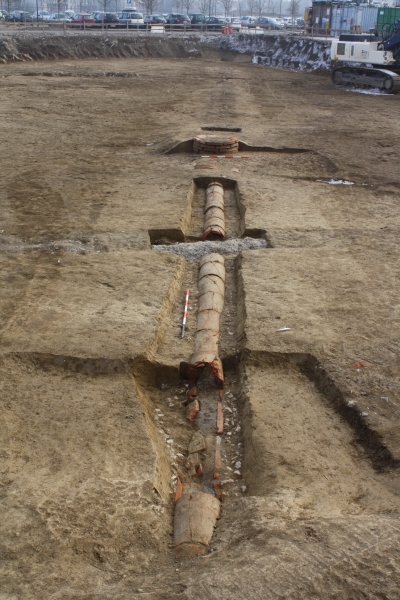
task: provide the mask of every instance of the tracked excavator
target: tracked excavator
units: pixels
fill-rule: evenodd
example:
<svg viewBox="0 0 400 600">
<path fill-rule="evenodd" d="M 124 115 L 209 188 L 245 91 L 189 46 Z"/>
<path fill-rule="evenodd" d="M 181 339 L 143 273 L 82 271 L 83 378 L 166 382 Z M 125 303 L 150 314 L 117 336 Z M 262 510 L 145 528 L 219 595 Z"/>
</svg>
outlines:
<svg viewBox="0 0 400 600">
<path fill-rule="evenodd" d="M 332 71 L 332 80 L 335 86 L 348 86 L 360 89 L 377 88 L 386 93 L 394 94 L 400 92 L 400 19 L 391 28 L 388 34 L 379 39 L 376 35 L 344 34 L 337 40 L 332 41 L 331 50 L 331 61 L 339 61 L 347 64 L 336 68 Z M 347 63 L 355 63 L 353 66 Z"/>
</svg>

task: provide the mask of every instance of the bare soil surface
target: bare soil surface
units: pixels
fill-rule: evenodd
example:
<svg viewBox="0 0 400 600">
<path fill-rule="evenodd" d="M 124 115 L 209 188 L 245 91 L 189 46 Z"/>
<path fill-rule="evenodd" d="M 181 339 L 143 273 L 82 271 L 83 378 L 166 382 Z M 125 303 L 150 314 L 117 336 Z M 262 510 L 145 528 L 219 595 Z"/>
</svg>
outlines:
<svg viewBox="0 0 400 600">
<path fill-rule="evenodd" d="M 1 166 L 0 285 L 2 454 L 1 599 L 173 599 L 399 599 L 400 543 L 399 269 L 398 250 L 399 229 L 400 149 L 399 96 L 375 96 L 334 89 L 327 77 L 238 63 L 225 54 L 222 58 L 73 60 L 0 65 Z M 186 382 L 181 367 L 191 356 L 196 325 L 198 264 L 166 251 L 153 251 L 151 245 L 200 240 L 205 185 L 215 177 L 225 183 L 228 240 L 248 235 L 267 240 L 266 248 L 225 255 L 226 274 L 225 305 L 221 320 L 220 353 L 225 369 L 222 510 L 208 554 L 188 561 L 175 556 L 172 546 L 173 498 L 177 474 L 187 457 L 188 444 L 198 425 L 185 419 Z M 247 159 L 201 159 L 190 152 L 164 153 L 201 132 L 203 125 L 241 127 L 238 139 L 254 146 L 269 146 L 271 152 L 249 151 Z M 186 336 L 179 336 L 186 288 L 191 289 Z M 330 185 L 331 178 L 351 181 L 353 185 Z"/>
</svg>

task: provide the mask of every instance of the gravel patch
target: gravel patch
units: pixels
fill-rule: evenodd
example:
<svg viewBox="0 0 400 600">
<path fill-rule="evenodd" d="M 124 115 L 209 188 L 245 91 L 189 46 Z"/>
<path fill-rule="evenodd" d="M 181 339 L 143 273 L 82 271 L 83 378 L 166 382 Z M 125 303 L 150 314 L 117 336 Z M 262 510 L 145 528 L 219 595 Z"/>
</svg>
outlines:
<svg viewBox="0 0 400 600">
<path fill-rule="evenodd" d="M 198 260 L 203 256 L 207 254 L 216 252 L 222 254 L 236 254 L 246 250 L 255 250 L 268 247 L 268 242 L 263 239 L 257 239 L 246 237 L 242 239 L 232 239 L 220 242 L 218 241 L 211 241 L 188 243 L 179 243 L 168 245 L 153 245 L 151 249 L 158 251 L 168 251 L 183 257 L 190 262 L 194 262 Z"/>
</svg>

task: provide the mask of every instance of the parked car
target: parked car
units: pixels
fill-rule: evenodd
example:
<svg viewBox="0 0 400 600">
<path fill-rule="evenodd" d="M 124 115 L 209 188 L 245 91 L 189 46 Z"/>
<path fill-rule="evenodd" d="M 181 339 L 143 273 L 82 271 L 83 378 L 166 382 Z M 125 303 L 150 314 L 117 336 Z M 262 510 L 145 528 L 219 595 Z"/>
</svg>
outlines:
<svg viewBox="0 0 400 600">
<path fill-rule="evenodd" d="M 21 11 L 14 11 L 10 16 L 9 21 L 14 22 L 32 22 L 33 20 L 31 15 L 29 12 Z"/>
<path fill-rule="evenodd" d="M 292 26 L 292 18 L 290 17 L 283 17 L 283 20 L 286 27 Z"/>
<path fill-rule="evenodd" d="M 200 13 L 188 13 L 188 18 L 189 16 L 192 25 L 196 26 L 204 26 L 205 24 L 206 18 L 204 14 Z"/>
<path fill-rule="evenodd" d="M 307 24 L 304 19 L 305 18 L 297 18 L 295 19 L 296 25 L 297 27 L 301 29 L 305 29 L 307 25 Z"/>
<path fill-rule="evenodd" d="M 207 17 L 206 20 L 207 29 L 220 29 L 227 24 L 226 18 L 224 17 L 210 16 L 212 17 Z"/>
<path fill-rule="evenodd" d="M 105 12 L 100 11 L 96 11 L 93 15 L 96 23 L 115 24 L 119 23 L 120 21 L 119 17 L 118 17 L 117 13 Z"/>
<path fill-rule="evenodd" d="M 51 15 L 52 14 L 48 11 L 44 10 L 38 10 L 40 11 L 35 11 L 32 15 L 32 19 L 35 21 L 39 20 L 45 21 L 43 20 L 48 20 Z"/>
<path fill-rule="evenodd" d="M 255 27 L 256 18 L 252 16 L 245 16 L 240 18 L 240 21 L 243 27 Z"/>
<path fill-rule="evenodd" d="M 68 23 L 72 21 L 71 17 L 67 16 L 66 13 L 61 12 L 59 13 L 55 13 L 51 15 L 50 16 L 47 20 L 50 22 L 52 21 L 61 22 L 68 22 Z"/>
<path fill-rule="evenodd" d="M 168 15 L 167 15 L 166 19 L 167 23 L 172 24 L 181 24 L 191 25 L 191 20 L 188 15 L 182 14 L 172 13 Z"/>
<path fill-rule="evenodd" d="M 65 14 L 71 19 L 73 19 L 76 13 L 74 12 L 76 11 L 70 10 L 65 10 Z"/>
<path fill-rule="evenodd" d="M 123 9 L 122 14 L 120 18 L 120 23 L 123 24 L 128 24 L 143 25 L 144 21 L 143 14 L 139 12 L 138 13 L 136 9 Z"/>
<path fill-rule="evenodd" d="M 274 19 L 270 17 L 259 17 L 256 21 L 256 26 L 262 28 L 274 30 L 281 30 L 285 27 L 282 27 L 284 26 Z"/>
<path fill-rule="evenodd" d="M 234 30 L 240 31 L 242 27 L 239 17 L 226 17 L 227 22 L 231 27 Z"/>
<path fill-rule="evenodd" d="M 163 16 L 159 15 L 146 15 L 144 18 L 144 23 L 153 24 L 164 24 L 166 23 L 166 19 Z"/>
<path fill-rule="evenodd" d="M 79 13 L 74 16 L 74 17 L 71 22 L 71 25 L 74 26 L 80 27 L 87 26 L 94 24 L 95 22 L 93 15 L 89 13 Z"/>
</svg>

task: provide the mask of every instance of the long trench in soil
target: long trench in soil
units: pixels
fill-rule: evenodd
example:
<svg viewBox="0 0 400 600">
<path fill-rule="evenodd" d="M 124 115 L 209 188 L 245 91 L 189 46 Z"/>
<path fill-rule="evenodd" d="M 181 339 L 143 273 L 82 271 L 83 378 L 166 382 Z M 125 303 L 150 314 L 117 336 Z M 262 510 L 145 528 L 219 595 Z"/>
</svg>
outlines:
<svg viewBox="0 0 400 600">
<path fill-rule="evenodd" d="M 241 345 L 239 333 L 237 310 L 237 257 L 227 255 L 225 259 L 226 276 L 224 309 L 220 321 L 220 355 L 224 365 L 224 391 L 222 400 L 224 423 L 224 432 L 220 435 L 216 435 L 217 404 L 219 400 L 219 392 L 215 379 L 205 372 L 198 381 L 198 399 L 200 406 L 200 410 L 196 419 L 193 423 L 188 425 L 193 432 L 200 431 L 206 440 L 206 450 L 203 454 L 203 475 L 194 481 L 194 487 L 208 493 L 215 495 L 211 484 L 214 472 L 218 470 L 221 476 L 221 481 L 224 498 L 244 492 L 242 477 L 242 459 L 243 449 L 242 432 L 239 415 L 239 383 L 236 368 Z M 220 443 L 220 468 L 216 468 L 215 461 L 218 439 Z"/>
<path fill-rule="evenodd" d="M 183 378 L 184 384 L 180 391 L 167 392 L 169 411 L 176 408 L 176 400 L 179 400 L 179 416 L 177 417 L 181 432 L 174 427 L 175 432 L 171 437 L 182 441 L 179 448 L 170 448 L 173 468 L 173 485 L 179 472 L 189 483 L 187 489 L 205 492 L 214 496 L 215 490 L 212 485 L 215 472 L 219 472 L 224 498 L 245 493 L 245 487 L 242 479 L 243 445 L 238 405 L 238 380 L 235 366 L 241 348 L 240 331 L 237 312 L 237 290 L 238 256 L 233 254 L 224 255 L 225 261 L 225 294 L 224 307 L 220 319 L 219 344 L 219 354 L 224 363 L 224 392 L 222 401 L 223 409 L 224 430 L 222 435 L 217 435 L 216 425 L 217 405 L 220 399 L 216 380 L 210 376 L 206 367 L 200 377 L 197 385 L 200 410 L 194 422 L 188 422 L 185 407 L 187 384 Z M 198 288 L 199 266 L 198 261 L 187 261 L 179 295 L 184 299 L 186 289 L 190 288 L 190 317 L 186 335 L 192 343 L 184 345 L 188 352 L 180 368 L 181 375 L 185 378 L 186 366 L 193 351 L 193 341 L 198 303 Z M 204 212 L 207 185 L 216 179 L 205 177 L 197 179 L 192 183 L 190 217 L 185 238 L 187 242 L 201 241 L 204 225 Z M 236 181 L 223 182 L 224 193 L 226 233 L 225 240 L 239 238 L 244 229 L 243 218 L 243 208 L 240 203 Z M 183 304 L 180 298 L 171 315 L 171 323 L 157 356 L 157 362 L 168 361 L 169 348 L 179 343 Z M 186 477 L 193 466 L 190 461 L 194 457 L 187 452 L 190 440 L 195 432 L 200 432 L 205 440 L 205 449 L 199 452 L 195 457 L 202 467 L 202 474 Z M 155 419 L 160 420 L 160 412 L 156 410 Z M 160 238 L 168 239 L 167 233 Z M 187 435 L 181 435 L 184 429 Z"/>
<path fill-rule="evenodd" d="M 219 353 L 223 362 L 225 378 L 223 400 L 224 430 L 221 436 L 216 435 L 216 408 L 219 397 L 215 381 L 206 375 L 198 380 L 199 413 L 192 423 L 186 417 L 187 382 L 185 378 L 185 360 L 180 366 L 180 383 L 169 386 L 161 393 L 163 409 L 155 408 L 155 419 L 164 429 L 165 438 L 170 436 L 174 441 L 169 448 L 172 470 L 172 493 L 175 487 L 178 474 L 188 469 L 188 447 L 194 433 L 200 431 L 207 443 L 199 457 L 203 468 L 202 474 L 191 478 L 190 489 L 216 494 L 212 484 L 215 467 L 217 438 L 220 438 L 220 472 L 223 497 L 220 523 L 229 522 L 230 503 L 248 494 L 268 498 L 272 517 L 292 511 L 294 516 L 312 517 L 330 514 L 333 499 L 338 511 L 357 514 L 374 506 L 389 511 L 392 507 L 391 502 L 380 504 L 384 482 L 376 478 L 377 474 L 368 458 L 379 456 L 377 467 L 390 464 L 390 457 L 386 456 L 380 440 L 365 427 L 357 412 L 346 407 L 344 398 L 314 357 L 301 355 L 271 355 L 262 352 L 258 357 L 245 350 L 244 327 L 246 318 L 240 268 L 241 256 L 225 255 L 226 278 L 224 307 L 220 321 Z M 157 357 L 158 363 L 167 362 L 170 344 L 179 344 L 183 303 L 186 288 L 190 288 L 191 326 L 185 335 L 193 340 L 197 310 L 199 262 L 186 262 L 180 295 L 171 315 L 171 323 Z M 242 208 L 239 203 L 237 189 L 230 185 L 225 190 L 225 209 L 227 228 L 227 238 L 238 237 L 244 229 Z M 200 240 L 204 218 L 205 185 L 195 185 L 186 241 Z M 193 349 L 190 344 L 187 354 L 187 362 Z M 324 432 L 334 431 L 333 436 Z"/>
</svg>

